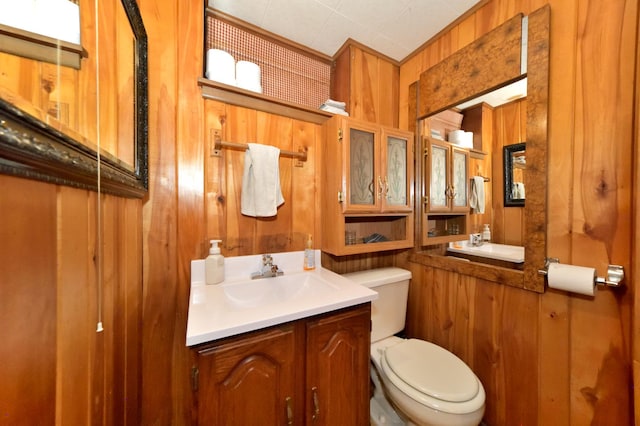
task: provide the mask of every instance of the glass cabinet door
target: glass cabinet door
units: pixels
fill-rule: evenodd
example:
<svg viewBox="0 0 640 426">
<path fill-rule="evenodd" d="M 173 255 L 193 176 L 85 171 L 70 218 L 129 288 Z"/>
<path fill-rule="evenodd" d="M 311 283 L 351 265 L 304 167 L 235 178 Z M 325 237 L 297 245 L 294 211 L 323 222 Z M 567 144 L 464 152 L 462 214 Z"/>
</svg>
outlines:
<svg viewBox="0 0 640 426">
<path fill-rule="evenodd" d="M 383 136 L 386 160 L 384 159 L 386 170 L 378 183 L 381 189 L 382 195 L 382 207 L 384 211 L 412 211 L 412 199 L 411 184 L 413 181 L 413 142 L 412 138 L 409 134 L 397 133 L 386 131 Z"/>
<path fill-rule="evenodd" d="M 468 206 L 468 184 L 469 180 L 468 173 L 468 152 L 453 148 L 453 153 L 452 157 L 453 161 L 452 168 L 452 209 L 456 210 L 461 208 L 465 210 Z"/>
<path fill-rule="evenodd" d="M 379 209 L 380 201 L 377 194 L 379 190 L 378 182 L 379 178 L 377 161 L 379 154 L 378 139 L 379 135 L 375 128 L 369 129 L 363 126 L 350 126 L 346 131 L 348 136 L 346 141 L 347 155 L 347 170 L 346 187 L 345 212 L 373 212 Z"/>
<path fill-rule="evenodd" d="M 449 210 L 449 197 L 450 193 L 449 178 L 449 158 L 450 148 L 445 145 L 441 145 L 431 141 L 430 146 L 428 159 L 430 172 L 428 185 L 429 191 L 427 210 L 432 211 L 442 211 Z"/>
</svg>

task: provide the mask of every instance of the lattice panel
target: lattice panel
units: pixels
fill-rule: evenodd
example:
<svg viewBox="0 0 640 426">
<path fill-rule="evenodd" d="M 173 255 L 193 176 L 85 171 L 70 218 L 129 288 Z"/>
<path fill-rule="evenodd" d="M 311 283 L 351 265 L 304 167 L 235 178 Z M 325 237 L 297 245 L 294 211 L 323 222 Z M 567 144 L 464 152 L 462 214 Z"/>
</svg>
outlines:
<svg viewBox="0 0 640 426">
<path fill-rule="evenodd" d="M 264 95 L 313 108 L 318 108 L 323 102 L 329 98 L 330 88 L 330 65 L 249 32 L 208 15 L 207 20 L 206 49 L 223 49 L 232 55 L 236 61 L 244 60 L 256 63 L 261 67 L 261 81 Z"/>
</svg>

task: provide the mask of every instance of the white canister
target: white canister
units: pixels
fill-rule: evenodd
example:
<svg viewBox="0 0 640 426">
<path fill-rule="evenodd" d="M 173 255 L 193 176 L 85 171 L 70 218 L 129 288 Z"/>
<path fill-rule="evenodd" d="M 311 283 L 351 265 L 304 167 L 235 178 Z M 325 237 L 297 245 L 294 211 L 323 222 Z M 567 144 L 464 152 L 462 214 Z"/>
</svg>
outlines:
<svg viewBox="0 0 640 426">
<path fill-rule="evenodd" d="M 248 61 L 238 61 L 236 64 L 236 83 L 238 87 L 256 92 L 262 93 L 261 78 L 261 71 L 258 64 Z"/>
<path fill-rule="evenodd" d="M 235 61 L 232 55 L 223 50 L 217 49 L 209 49 L 207 52 L 206 67 L 206 73 L 205 75 L 207 79 L 230 85 L 236 85 L 235 66 Z"/>
</svg>

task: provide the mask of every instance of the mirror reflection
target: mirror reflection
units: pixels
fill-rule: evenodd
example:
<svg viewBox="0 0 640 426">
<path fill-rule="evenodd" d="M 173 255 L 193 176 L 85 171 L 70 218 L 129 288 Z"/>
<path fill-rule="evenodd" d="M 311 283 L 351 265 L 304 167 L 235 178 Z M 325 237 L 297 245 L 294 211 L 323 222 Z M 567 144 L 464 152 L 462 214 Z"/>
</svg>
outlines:
<svg viewBox="0 0 640 426">
<path fill-rule="evenodd" d="M 147 187 L 147 37 L 136 0 L 121 0 L 114 2 L 96 2 L 97 14 L 79 12 L 81 28 L 98 28 L 95 39 L 85 40 L 81 62 L 71 66 L 65 60 L 68 43 L 44 36 L 33 37 L 28 45 L 13 43 L 23 37 L 24 30 L 5 31 L 4 25 L 0 35 L 0 61 L 3 65 L 0 81 L 0 113 L 3 124 L 0 134 L 0 172 L 34 178 L 62 184 L 120 194 L 127 196 L 142 197 Z M 27 54 L 35 51 L 47 53 L 42 55 Z M 49 55 L 56 60 L 52 63 L 47 62 Z M 100 26 L 96 25 L 97 16 L 101 17 Z M 98 185 L 98 172 L 101 180 Z"/>
<path fill-rule="evenodd" d="M 416 97 L 416 110 L 409 112 L 418 119 L 416 129 L 426 161 L 418 163 L 420 174 L 416 186 L 422 202 L 415 207 L 420 216 L 418 251 L 410 259 L 419 263 L 538 292 L 544 292 L 544 280 L 538 272 L 546 253 L 546 168 L 548 101 L 549 61 L 549 7 L 545 6 L 524 17 L 517 15 L 436 64 L 422 73 L 419 80 L 411 88 L 411 95 Z M 424 122 L 437 113 L 459 107 L 463 102 L 526 77 L 527 98 L 513 100 L 500 108 L 478 107 L 481 125 L 477 131 L 465 127 L 464 118 L 460 129 L 473 132 L 473 149 L 469 149 L 469 165 L 467 182 L 479 181 L 481 177 L 488 177 L 490 182 L 482 186 L 485 196 L 484 213 L 466 206 L 466 210 L 434 212 L 430 204 L 429 151 L 425 144 L 433 144 L 432 138 L 439 136 Z M 485 223 L 490 225 L 492 244 L 496 243 L 523 247 L 526 257 L 521 270 L 502 268 L 476 262 L 461 262 L 446 256 L 447 247 L 460 241 L 474 242 L 481 238 Z M 525 161 L 530 164 L 525 173 L 527 206 L 506 209 L 501 195 L 504 188 L 502 150 L 505 145 L 512 145 L 527 140 Z M 450 226 L 457 225 L 461 235 L 446 235 Z M 450 196 L 456 193 L 456 188 L 448 187 Z M 445 231 L 437 234 L 430 233 L 432 229 Z M 481 137 L 482 143 L 476 143 L 476 137 Z"/>
<path fill-rule="evenodd" d="M 526 192 L 525 193 L 524 173 L 526 166 L 525 143 L 517 143 L 519 144 L 508 145 L 503 148 L 504 189 L 504 207 L 517 206 L 523 206 L 525 202 Z"/>
</svg>

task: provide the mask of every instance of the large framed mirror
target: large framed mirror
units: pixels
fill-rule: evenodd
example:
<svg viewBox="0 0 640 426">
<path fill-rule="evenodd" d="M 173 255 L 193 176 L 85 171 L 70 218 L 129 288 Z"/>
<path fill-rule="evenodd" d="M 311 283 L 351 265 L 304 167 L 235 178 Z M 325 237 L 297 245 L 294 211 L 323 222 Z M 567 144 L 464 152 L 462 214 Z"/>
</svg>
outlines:
<svg viewBox="0 0 640 426">
<path fill-rule="evenodd" d="M 121 196 L 143 198 L 148 186 L 148 145 L 147 36 L 136 0 L 122 0 L 109 6 L 105 3 L 96 2 L 96 7 L 112 7 L 108 14 L 113 28 L 105 28 L 96 36 L 95 48 L 90 48 L 86 66 L 82 70 L 68 69 L 61 65 L 42 64 L 36 61 L 0 52 L 7 67 L 4 78 L 0 80 L 0 173 L 8 174 L 70 186 L 105 192 Z M 24 85 L 20 78 L 25 69 L 29 70 L 28 78 L 39 83 L 36 89 L 29 89 L 28 93 L 43 89 L 31 98 L 20 91 Z M 81 11 L 80 15 L 91 21 L 93 11 Z M 104 52 L 98 64 L 97 57 L 100 51 Z M 86 100 L 82 93 L 76 93 L 83 90 L 87 92 Z M 48 98 L 39 103 L 35 99 Z"/>
<path fill-rule="evenodd" d="M 505 207 L 521 207 L 525 205 L 526 192 L 525 187 L 524 173 L 526 169 L 526 143 L 511 144 L 503 147 L 503 174 L 504 178 L 503 201 Z"/>
<path fill-rule="evenodd" d="M 410 258 L 415 262 L 537 292 L 544 292 L 545 286 L 544 277 L 537 272 L 543 268 L 546 254 L 546 198 L 547 172 L 546 168 L 549 64 L 549 35 L 550 7 L 546 5 L 527 16 L 517 15 L 422 73 L 419 81 L 410 86 L 410 98 L 414 107 L 409 107 L 409 120 L 414 120 L 419 135 L 422 120 L 527 77 L 526 118 L 526 203 L 524 207 L 524 236 L 523 242 L 525 258 L 522 270 L 509 269 L 475 262 L 461 262 L 444 255 L 437 247 L 418 245 Z M 426 207 L 421 203 L 416 203 L 416 215 L 424 218 Z M 424 193 L 424 180 L 416 179 L 416 193 Z M 420 234 L 428 224 L 422 224 L 417 227 L 416 241 L 421 241 Z M 417 169 L 418 176 L 426 171 Z"/>
</svg>

